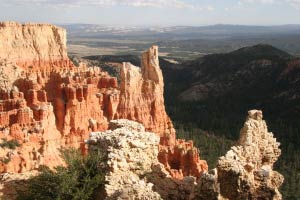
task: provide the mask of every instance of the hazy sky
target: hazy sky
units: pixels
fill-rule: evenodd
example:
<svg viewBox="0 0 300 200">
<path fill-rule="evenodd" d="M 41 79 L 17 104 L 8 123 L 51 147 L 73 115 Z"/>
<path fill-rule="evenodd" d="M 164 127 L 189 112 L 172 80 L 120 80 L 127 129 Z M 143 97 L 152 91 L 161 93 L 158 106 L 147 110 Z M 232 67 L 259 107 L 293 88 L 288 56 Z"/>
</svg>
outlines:
<svg viewBox="0 0 300 200">
<path fill-rule="evenodd" d="M 263 25 L 286 24 L 300 24 L 300 0 L 0 0 L 0 21 L 13 20 L 22 22 L 27 21 L 57 23 L 88 23 L 118 25 L 189 25 L 226 24 L 240 24 Z"/>
</svg>

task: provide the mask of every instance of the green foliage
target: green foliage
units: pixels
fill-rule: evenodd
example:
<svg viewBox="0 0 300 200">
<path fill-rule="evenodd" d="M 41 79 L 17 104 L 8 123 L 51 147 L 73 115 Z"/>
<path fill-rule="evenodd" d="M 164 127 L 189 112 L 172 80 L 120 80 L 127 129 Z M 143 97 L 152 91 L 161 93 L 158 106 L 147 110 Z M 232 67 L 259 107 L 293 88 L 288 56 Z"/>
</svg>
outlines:
<svg viewBox="0 0 300 200">
<path fill-rule="evenodd" d="M 175 120 L 178 135 L 180 138 L 191 139 L 195 141 L 195 145 L 199 147 L 201 159 L 207 160 L 210 169 L 214 168 L 218 157 L 224 155 L 232 143 L 229 141 L 236 141 L 238 138 L 239 132 L 245 120 L 246 111 L 252 109 L 246 105 L 241 104 L 239 106 L 236 101 L 229 102 L 233 99 L 228 98 L 228 100 L 224 99 L 222 101 L 212 100 L 209 102 L 189 102 L 187 103 L 175 101 L 167 101 L 167 109 L 171 118 Z M 280 190 L 283 196 L 283 199 L 290 199 L 292 200 L 300 198 L 300 147 L 300 130 L 299 126 L 300 122 L 299 118 L 292 119 L 279 116 L 276 118 L 272 115 L 265 112 L 264 117 L 267 122 L 269 130 L 272 131 L 277 139 L 281 144 L 282 153 L 279 159 L 275 164 L 275 169 L 284 175 L 285 180 Z M 200 128 L 209 131 L 200 131 Z M 204 134 L 208 132 L 211 134 Z"/>
<path fill-rule="evenodd" d="M 11 160 L 11 158 L 7 157 L 3 158 L 0 158 L 0 162 L 5 163 L 3 164 L 8 164 Z"/>
<path fill-rule="evenodd" d="M 210 169 L 211 169 L 217 166 L 216 165 L 218 158 L 226 153 L 234 143 L 233 141 L 226 138 L 224 136 L 220 137 L 215 136 L 214 134 L 191 126 L 185 126 L 181 124 L 180 125 L 176 125 L 176 129 L 177 137 L 180 138 L 189 140 L 193 140 L 195 146 L 199 148 L 200 150 L 200 157 L 202 160 L 206 160 Z"/>
<path fill-rule="evenodd" d="M 4 138 L 0 144 L 0 147 L 5 148 L 12 149 L 14 150 L 15 148 L 20 146 L 19 142 L 16 140 L 8 140 Z"/>
<path fill-rule="evenodd" d="M 116 67 L 113 67 L 105 63 L 99 63 L 99 65 L 101 68 L 101 70 L 108 72 L 109 75 L 113 77 L 117 77 L 117 78 L 120 83 L 120 74 L 119 76 L 120 72 L 120 68 Z"/>
<path fill-rule="evenodd" d="M 74 65 L 78 67 L 80 62 L 80 59 L 78 57 L 70 55 L 69 58 L 73 63 Z"/>
<path fill-rule="evenodd" d="M 290 109 L 293 102 L 286 103 L 273 101 L 273 108 L 265 109 L 242 97 L 231 96 L 227 96 L 220 98 L 211 98 L 207 101 L 189 102 L 182 102 L 173 98 L 178 95 L 183 86 L 177 85 L 173 85 L 167 83 L 165 96 L 166 108 L 171 118 L 174 120 L 179 138 L 191 139 L 195 141 L 195 145 L 200 148 L 200 154 L 201 158 L 207 161 L 210 169 L 214 168 L 218 157 L 224 155 L 230 146 L 231 141 L 236 141 L 239 136 L 239 132 L 242 127 L 247 115 L 247 111 L 255 107 L 264 111 L 264 118 L 267 123 L 269 131 L 272 131 L 277 139 L 281 144 L 282 153 L 279 159 L 275 164 L 275 169 L 284 175 L 285 180 L 280 190 L 284 199 L 300 199 L 300 126 L 299 111 Z M 277 112 L 276 107 L 290 112 L 283 114 Z"/>
<path fill-rule="evenodd" d="M 42 167 L 39 175 L 32 178 L 28 181 L 29 187 L 27 194 L 21 193 L 18 198 L 20 200 L 87 200 L 94 199 L 95 191 L 100 188 L 104 185 L 104 177 L 106 168 L 105 163 L 106 157 L 100 152 L 91 152 L 86 156 L 82 156 L 78 150 L 72 149 L 62 150 L 62 155 L 66 163 L 66 167 L 60 166 L 55 168 L 55 170 L 52 170 L 45 166 Z"/>
</svg>

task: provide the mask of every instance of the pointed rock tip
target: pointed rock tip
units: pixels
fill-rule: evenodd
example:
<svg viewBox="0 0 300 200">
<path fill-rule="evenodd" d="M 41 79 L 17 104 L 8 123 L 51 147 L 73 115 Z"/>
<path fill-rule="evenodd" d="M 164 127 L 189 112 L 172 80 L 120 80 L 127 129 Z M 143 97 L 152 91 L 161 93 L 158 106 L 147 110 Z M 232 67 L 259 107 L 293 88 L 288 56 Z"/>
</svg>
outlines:
<svg viewBox="0 0 300 200">
<path fill-rule="evenodd" d="M 248 118 L 258 120 L 262 120 L 263 118 L 263 114 L 261 110 L 254 110 L 256 109 L 248 111 Z"/>
</svg>

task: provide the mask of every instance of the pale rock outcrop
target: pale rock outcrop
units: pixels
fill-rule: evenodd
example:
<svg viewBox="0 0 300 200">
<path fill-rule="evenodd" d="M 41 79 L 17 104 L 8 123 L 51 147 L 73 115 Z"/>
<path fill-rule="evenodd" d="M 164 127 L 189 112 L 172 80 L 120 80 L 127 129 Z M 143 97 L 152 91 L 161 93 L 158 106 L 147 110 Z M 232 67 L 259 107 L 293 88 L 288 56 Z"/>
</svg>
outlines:
<svg viewBox="0 0 300 200">
<path fill-rule="evenodd" d="M 257 199 L 282 199 L 278 189 L 283 182 L 283 176 L 277 172 L 273 170 L 273 165 L 277 160 L 281 153 L 279 148 L 279 144 L 274 137 L 272 133 L 268 132 L 266 122 L 262 118 L 262 112 L 257 110 L 251 110 L 245 123 L 241 131 L 240 137 L 239 146 L 233 147 L 231 149 L 225 156 L 220 158 L 217 168 L 218 170 L 218 181 L 220 184 L 220 192 L 223 197 L 230 199 L 250 199 L 248 198 Z"/>
<path fill-rule="evenodd" d="M 242 130 L 238 146 L 234 146 L 225 156 L 219 158 L 217 167 L 209 172 L 203 172 L 198 179 L 192 176 L 186 176 L 180 179 L 171 175 L 168 169 L 160 163 L 158 159 L 160 138 L 155 134 L 147 131 L 142 124 L 124 119 L 111 121 L 109 126 L 110 130 L 102 132 L 91 132 L 90 139 L 86 141 L 89 146 L 90 151 L 100 151 L 107 154 L 106 170 L 104 195 L 102 189 L 98 195 L 98 199 L 118 200 L 133 199 L 140 200 L 144 199 L 155 200 L 161 199 L 168 200 L 190 200 L 194 199 L 213 200 L 229 200 L 268 199 L 280 200 L 281 196 L 278 190 L 283 181 L 283 177 L 277 172 L 273 170 L 273 165 L 280 155 L 279 144 L 273 136 L 273 134 L 268 132 L 266 124 L 262 117 L 262 112 L 257 110 L 251 110 Z M 26 186 L 22 180 L 22 175 L 18 176 L 12 175 L 4 175 L 1 179 L 0 188 L 6 197 L 13 199 L 16 195 L 15 186 L 20 183 L 22 188 Z"/>
<path fill-rule="evenodd" d="M 12 63 L 5 63 L 7 62 L 3 60 L 2 61 L 0 56 L 0 58 L 0 88 L 2 88 L 13 89 L 13 85 L 14 81 L 21 77 L 21 74 L 24 73 L 22 68 L 17 65 Z"/>
<path fill-rule="evenodd" d="M 165 200 L 189 200 L 194 199 L 195 195 L 196 181 L 196 177 L 190 176 L 186 176 L 180 179 L 176 178 L 178 177 L 173 177 L 165 168 L 162 164 L 153 165 L 151 174 L 148 175 L 147 178 L 148 181 L 154 184 L 153 189 Z"/>
<path fill-rule="evenodd" d="M 92 151 L 101 149 L 101 151 L 107 153 L 107 162 L 108 170 L 105 177 L 106 181 L 105 190 L 106 196 L 101 198 L 114 200 L 115 199 L 135 199 L 140 200 L 144 199 L 155 200 L 159 199 L 172 200 L 184 200 L 193 198 L 194 187 L 196 184 L 196 177 L 185 177 L 181 180 L 172 177 L 171 175 L 158 160 L 159 146 L 159 142 L 160 138 L 155 134 L 150 132 L 146 132 L 143 125 L 132 121 L 122 119 L 120 120 L 112 120 L 110 123 L 110 130 L 103 132 L 92 132 L 90 138 L 87 142 L 90 146 L 89 150 Z"/>
<path fill-rule="evenodd" d="M 251 110 L 245 123 L 241 131 L 240 138 L 237 146 L 233 146 L 224 157 L 220 157 L 216 168 L 212 170 L 208 173 L 204 171 L 198 178 L 191 176 L 185 176 L 179 180 L 169 169 L 164 167 L 157 158 L 158 154 L 159 140 L 155 134 L 146 132 L 143 126 L 138 123 L 126 120 L 118 120 L 112 121 L 110 126 L 113 130 L 91 134 L 89 142 L 92 150 L 101 149 L 108 154 L 108 162 L 109 169 L 106 178 L 107 184 L 105 188 L 107 199 L 145 199 L 145 194 L 149 194 L 148 199 L 183 200 L 190 199 L 229 200 L 268 199 L 281 200 L 281 195 L 278 190 L 283 181 L 283 176 L 273 170 L 273 165 L 280 155 L 279 144 L 273 136 L 267 129 L 266 123 L 262 118 L 262 112 L 257 110 Z"/>
<path fill-rule="evenodd" d="M 273 165 L 277 160 L 281 153 L 279 148 L 279 144 L 274 137 L 272 133 L 268 132 L 266 122 L 263 120 L 262 111 L 256 110 L 252 110 L 248 112 L 248 117 L 241 131 L 238 146 L 233 146 L 227 154 L 219 159 L 217 166 L 213 173 L 201 177 L 197 188 L 199 192 L 197 194 L 199 199 L 207 199 L 208 196 L 211 199 L 227 199 L 231 200 L 240 199 L 268 199 L 279 200 L 281 199 L 281 195 L 278 190 L 283 182 L 283 176 L 277 172 L 273 170 Z"/>
<path fill-rule="evenodd" d="M 28 181 L 26 181 L 37 174 L 36 172 L 27 172 L 25 173 L 6 173 L 0 174 L 0 199 L 7 200 L 12 200 L 17 199 L 18 195 L 19 197 L 20 192 L 26 192 L 26 191 L 28 188 Z"/>
<path fill-rule="evenodd" d="M 160 195 L 152 190 L 153 184 L 142 178 L 141 177 L 151 172 L 152 165 L 158 164 L 157 156 L 158 154 L 158 146 L 160 138 L 156 135 L 154 133 L 146 132 L 144 127 L 140 124 L 132 121 L 124 120 L 114 120 L 110 122 L 110 127 L 113 129 L 103 132 L 92 132 L 89 140 L 88 141 L 91 150 L 100 148 L 103 152 L 107 153 L 107 158 L 108 172 L 105 178 L 107 184 L 105 185 L 106 199 L 161 199 Z"/>
</svg>

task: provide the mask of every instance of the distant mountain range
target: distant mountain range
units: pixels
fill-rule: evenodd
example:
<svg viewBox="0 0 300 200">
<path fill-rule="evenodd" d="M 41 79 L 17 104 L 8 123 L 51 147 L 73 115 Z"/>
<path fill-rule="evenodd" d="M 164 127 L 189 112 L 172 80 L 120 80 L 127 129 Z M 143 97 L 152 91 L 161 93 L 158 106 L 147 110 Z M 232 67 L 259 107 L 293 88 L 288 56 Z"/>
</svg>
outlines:
<svg viewBox="0 0 300 200">
<path fill-rule="evenodd" d="M 300 59 L 269 45 L 261 44 L 256 46 L 246 47 L 229 53 L 208 55 L 192 61 L 183 63 L 179 66 L 175 67 L 170 66 L 164 69 L 164 75 L 166 79 L 166 91 L 169 91 L 175 84 L 179 88 L 176 92 L 179 101 L 200 102 L 204 102 L 218 99 L 220 103 L 229 102 L 234 105 L 230 112 L 244 112 L 249 108 L 254 108 L 263 109 L 269 117 L 282 118 L 292 120 L 296 118 L 300 118 L 300 108 L 299 104 L 300 98 Z"/>
<path fill-rule="evenodd" d="M 71 36 L 98 37 L 106 37 L 129 38 L 137 36 L 144 38 L 153 38 L 157 37 L 162 38 L 173 38 L 188 39 L 211 38 L 220 38 L 236 36 L 275 35 L 281 34 L 280 35 L 300 33 L 300 25 L 290 25 L 268 26 L 257 26 L 235 25 L 228 25 L 222 24 L 207 26 L 182 26 L 160 27 L 150 27 L 134 26 L 130 27 L 98 25 L 92 24 L 71 24 L 67 25 L 60 25 L 68 30 L 68 34 Z"/>
<path fill-rule="evenodd" d="M 187 101 L 193 101 L 204 100 L 211 97 L 219 97 L 231 93 L 243 95 L 257 96 L 257 99 L 261 99 L 264 95 L 269 100 L 271 99 L 284 97 L 290 99 L 300 98 L 300 90 L 297 93 L 296 91 L 286 92 L 296 87 L 299 82 L 300 84 L 300 60 L 292 56 L 285 52 L 268 45 L 257 45 L 255 46 L 242 48 L 238 50 L 229 53 L 208 55 L 190 62 L 182 64 L 183 68 L 177 71 L 173 71 L 171 76 L 174 76 L 174 73 L 178 73 L 183 76 L 182 78 L 188 88 L 180 94 L 180 99 Z M 297 73 L 299 76 L 297 80 L 295 76 Z M 299 94 L 296 98 L 294 94 Z"/>
<path fill-rule="evenodd" d="M 228 138 L 237 138 L 242 123 L 241 119 L 243 114 L 250 109 L 260 109 L 264 111 L 264 117 L 269 128 L 281 144 L 282 156 L 275 167 L 286 176 L 283 188 L 283 199 L 300 199 L 299 186 L 300 162 L 299 158 L 300 146 L 300 59 L 272 46 L 264 44 L 246 47 L 227 53 L 206 55 L 206 56 L 178 65 L 165 65 L 163 70 L 165 81 L 165 100 L 169 114 L 176 124 L 184 124 L 188 127 L 197 127 L 211 131 L 215 134 L 224 136 Z"/>
<path fill-rule="evenodd" d="M 300 59 L 268 44 L 261 44 L 257 45 L 244 47 L 228 53 L 206 55 L 190 61 L 183 62 L 179 64 L 174 64 L 163 58 L 160 58 L 160 65 L 163 71 L 165 86 L 165 102 L 167 110 L 175 125 L 179 133 L 182 132 L 183 126 L 189 134 L 191 138 L 198 138 L 201 150 L 208 142 L 209 138 L 203 138 L 203 135 L 198 135 L 197 128 L 208 131 L 209 135 L 222 136 L 218 143 L 220 147 L 224 146 L 223 137 L 236 140 L 243 122 L 243 117 L 248 110 L 253 109 L 260 109 L 264 111 L 264 116 L 270 129 L 281 144 L 282 156 L 275 167 L 285 176 L 285 182 L 282 188 L 284 199 L 299 199 L 299 180 L 300 127 Z M 86 57 L 94 62 L 104 63 L 109 62 L 122 62 L 126 60 L 138 65 L 140 59 L 136 56 L 123 55 L 121 56 L 98 56 Z M 214 157 L 208 153 L 207 157 Z M 111 69 L 106 66 L 106 70 Z"/>
<path fill-rule="evenodd" d="M 205 117 L 210 110 L 209 105 L 216 107 L 221 110 L 225 118 L 228 111 L 232 117 L 240 119 L 247 110 L 255 108 L 264 110 L 265 115 L 274 121 L 280 119 L 293 122 L 296 127 L 300 117 L 300 59 L 270 45 L 264 44 L 260 44 L 255 46 L 245 47 L 228 53 L 207 55 L 191 61 L 184 62 L 180 64 L 174 64 L 163 58 L 160 58 L 160 64 L 163 71 L 165 82 L 165 97 L 169 110 L 175 119 L 189 122 L 198 120 L 183 117 L 178 113 L 190 112 L 190 117 L 201 116 Z M 85 59 L 101 61 L 102 63 L 109 62 L 119 62 L 128 61 L 139 66 L 139 57 L 130 55 L 123 55 L 121 56 L 92 56 Z M 187 105 L 184 110 L 176 109 L 177 115 L 172 107 L 178 107 L 178 105 Z M 199 117 L 201 124 L 205 121 Z"/>
<path fill-rule="evenodd" d="M 161 27 L 121 27 L 86 24 L 73 24 L 71 25 L 62 25 L 67 29 L 68 35 L 68 42 L 71 47 L 85 47 L 92 48 L 90 52 L 95 51 L 95 47 L 101 49 L 107 54 L 124 54 L 129 54 L 139 55 L 142 50 L 154 44 L 160 46 L 160 52 L 170 58 L 175 58 L 183 60 L 191 60 L 203 55 L 230 52 L 246 46 L 252 46 L 261 43 L 268 44 L 294 55 L 300 55 L 300 25 L 264 26 L 223 25 L 201 26 L 197 27 L 187 26 Z M 75 50 L 70 53 L 82 53 L 82 51 Z M 87 55 L 94 55 L 92 54 L 84 54 Z"/>
</svg>

